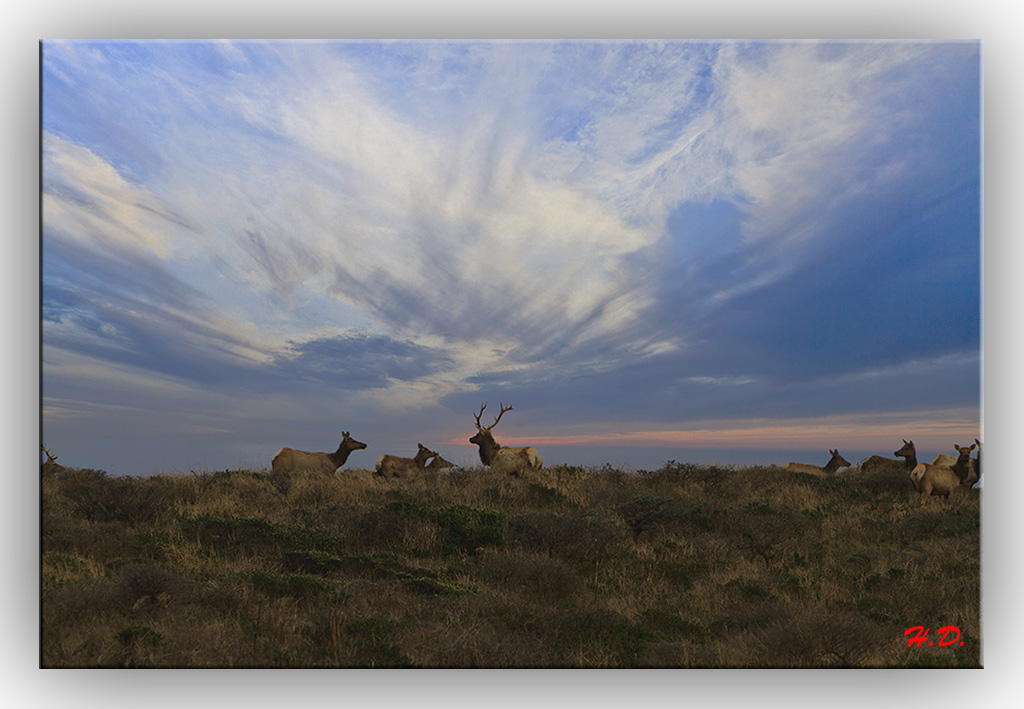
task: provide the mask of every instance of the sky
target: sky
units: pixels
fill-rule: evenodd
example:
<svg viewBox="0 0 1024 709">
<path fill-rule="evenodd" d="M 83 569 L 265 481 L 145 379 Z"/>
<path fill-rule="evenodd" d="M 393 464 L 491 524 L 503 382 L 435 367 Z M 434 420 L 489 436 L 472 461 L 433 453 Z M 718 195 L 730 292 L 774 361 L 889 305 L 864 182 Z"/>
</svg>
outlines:
<svg viewBox="0 0 1024 709">
<path fill-rule="evenodd" d="M 912 438 L 920 451 L 945 452 L 981 437 L 981 54 L 978 42 L 366 41 L 43 41 L 41 73 L 42 438 L 65 464 L 127 474 L 267 466 L 280 446 L 333 452 L 345 431 L 368 444 L 347 465 L 368 468 L 383 453 L 412 456 L 419 441 L 460 464 L 477 464 L 473 414 L 487 401 L 483 423 L 511 404 L 493 434 L 504 445 L 535 445 L 548 462 L 655 464 L 665 460 L 771 461 L 801 451 L 823 466 L 830 450 L 888 455 Z"/>
</svg>

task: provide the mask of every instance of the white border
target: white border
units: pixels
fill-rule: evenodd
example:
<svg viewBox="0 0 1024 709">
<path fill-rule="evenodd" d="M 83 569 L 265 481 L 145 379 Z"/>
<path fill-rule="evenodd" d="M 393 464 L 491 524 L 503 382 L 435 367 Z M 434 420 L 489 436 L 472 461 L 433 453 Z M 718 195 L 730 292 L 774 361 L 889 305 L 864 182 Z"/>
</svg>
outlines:
<svg viewBox="0 0 1024 709">
<path fill-rule="evenodd" d="M 296 0 L 284 4 L 185 0 L 146 6 L 127 0 L 39 0 L 6 8 L 2 32 L 3 164 L 2 304 L 4 308 L 3 429 L 6 448 L 19 452 L 3 469 L 7 484 L 4 538 L 7 544 L 0 605 L 6 615 L 2 659 L 5 693 L 18 706 L 162 706 L 241 704 L 259 707 L 322 699 L 334 704 L 404 703 L 408 706 L 517 706 L 529 703 L 618 706 L 662 700 L 738 706 L 768 701 L 788 706 L 939 703 L 987 706 L 1008 695 L 1020 655 L 1020 573 L 1017 525 L 1021 471 L 1010 465 L 1008 447 L 1018 442 L 1020 415 L 1012 402 L 1021 400 L 1020 343 L 1022 192 L 1016 169 L 1022 158 L 1019 17 L 1010 3 L 985 0 L 944 2 L 873 0 L 825 4 L 809 0 L 718 0 L 696 6 L 649 0 L 616 3 L 587 1 L 523 0 L 503 6 L 441 0 L 429 3 L 386 0 L 356 3 Z M 847 38 L 982 39 L 985 83 L 985 408 L 987 491 L 983 528 L 985 671 L 975 672 L 866 671 L 621 671 L 253 672 L 173 671 L 119 672 L 38 670 L 38 492 L 36 479 L 38 422 L 38 39 L 69 37 L 363 37 L 538 37 Z"/>
</svg>

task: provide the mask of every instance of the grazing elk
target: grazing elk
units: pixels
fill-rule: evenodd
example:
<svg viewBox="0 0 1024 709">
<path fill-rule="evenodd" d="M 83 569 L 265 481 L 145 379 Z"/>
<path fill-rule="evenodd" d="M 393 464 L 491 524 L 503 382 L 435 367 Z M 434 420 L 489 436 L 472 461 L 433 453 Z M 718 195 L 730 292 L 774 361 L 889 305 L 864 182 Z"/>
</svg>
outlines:
<svg viewBox="0 0 1024 709">
<path fill-rule="evenodd" d="M 418 442 L 418 451 L 414 458 L 408 458 L 385 454 L 378 459 L 373 474 L 386 478 L 399 478 L 409 475 L 413 475 L 425 469 L 427 460 L 438 455 Z"/>
<path fill-rule="evenodd" d="M 903 459 L 902 463 L 900 461 L 875 455 L 868 458 L 861 463 L 859 467 L 863 471 L 868 472 L 888 467 L 899 465 L 903 465 L 907 470 L 911 470 L 918 465 L 914 443 L 903 438 L 904 444 L 902 448 L 894 452 L 894 455 Z"/>
<path fill-rule="evenodd" d="M 495 441 L 491 432 L 506 412 L 514 409 L 510 406 L 506 408 L 500 403 L 500 413 L 489 427 L 483 427 L 479 421 L 486 407 L 486 401 L 478 414 L 474 414 L 478 431 L 468 442 L 478 445 L 481 462 L 486 466 L 498 469 L 506 470 L 515 474 L 521 469 L 539 470 L 543 464 L 542 456 L 532 447 L 503 447 Z"/>
<path fill-rule="evenodd" d="M 445 459 L 438 453 L 427 466 L 427 469 L 438 470 L 454 468 L 455 464 Z"/>
<path fill-rule="evenodd" d="M 838 450 L 829 450 L 832 457 L 824 467 L 811 464 L 793 463 L 789 463 L 785 466 L 787 470 L 794 472 L 800 472 L 818 475 L 830 475 L 834 473 L 841 467 L 847 467 L 851 465 L 848 461 L 839 454 Z"/>
<path fill-rule="evenodd" d="M 284 447 L 274 457 L 272 461 L 272 471 L 277 472 L 293 472 L 304 470 L 317 472 L 332 473 L 345 464 L 349 456 L 353 451 L 365 449 L 367 445 L 350 437 L 349 432 L 343 432 L 343 439 L 335 453 L 309 452 Z"/>
<path fill-rule="evenodd" d="M 964 484 L 968 488 L 977 480 L 972 474 L 970 453 L 976 447 L 973 443 L 970 447 L 953 446 L 958 452 L 958 456 L 953 466 L 940 465 L 923 463 L 916 466 L 910 474 L 910 478 L 915 488 L 920 494 L 920 501 L 923 505 L 927 497 L 934 495 L 943 497 L 948 501 L 953 493 Z"/>
</svg>

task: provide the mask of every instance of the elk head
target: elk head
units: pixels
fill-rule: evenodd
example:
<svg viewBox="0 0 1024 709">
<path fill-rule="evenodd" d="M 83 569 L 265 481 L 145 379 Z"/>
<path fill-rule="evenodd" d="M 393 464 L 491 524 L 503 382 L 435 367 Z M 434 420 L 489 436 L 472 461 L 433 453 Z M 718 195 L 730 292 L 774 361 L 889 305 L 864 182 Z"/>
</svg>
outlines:
<svg viewBox="0 0 1024 709">
<path fill-rule="evenodd" d="M 342 432 L 343 438 L 338 450 L 343 449 L 348 452 L 365 449 L 367 448 L 367 444 L 353 439 L 348 432 Z"/>
<path fill-rule="evenodd" d="M 977 444 L 972 444 L 968 447 L 964 447 L 954 444 L 954 448 L 958 451 L 958 459 L 952 468 L 962 483 L 970 478 L 970 454 L 975 448 Z"/>
<path fill-rule="evenodd" d="M 44 474 L 51 473 L 63 470 L 63 466 L 56 462 L 58 457 L 49 451 L 45 444 L 41 444 L 42 452 L 46 454 L 48 460 L 42 464 L 41 469 Z"/>
<path fill-rule="evenodd" d="M 906 458 L 912 455 L 916 455 L 916 450 L 912 441 L 907 441 L 906 439 L 902 439 L 904 444 L 902 448 L 894 452 L 894 456 Z"/>
</svg>

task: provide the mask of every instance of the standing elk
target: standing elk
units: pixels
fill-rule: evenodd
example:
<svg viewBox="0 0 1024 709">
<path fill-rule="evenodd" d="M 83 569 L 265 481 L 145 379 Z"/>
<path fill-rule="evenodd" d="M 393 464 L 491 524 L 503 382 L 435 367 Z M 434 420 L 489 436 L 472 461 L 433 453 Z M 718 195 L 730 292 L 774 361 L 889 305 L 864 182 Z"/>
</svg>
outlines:
<svg viewBox="0 0 1024 709">
<path fill-rule="evenodd" d="M 931 464 L 934 465 L 952 468 L 955 466 L 958 460 L 958 456 L 950 454 L 937 454 Z M 969 459 L 966 465 L 968 466 L 968 477 L 973 477 L 975 482 L 980 478 L 980 470 L 979 466 L 980 456 L 980 448 L 979 451 L 979 460 Z M 953 445 L 959 451 L 959 446 Z M 975 443 L 980 446 L 976 438 Z"/>
<path fill-rule="evenodd" d="M 785 466 L 787 470 L 794 472 L 800 472 L 818 475 L 830 475 L 834 473 L 841 467 L 847 467 L 851 465 L 848 461 L 839 454 L 838 450 L 829 450 L 832 457 L 824 467 L 811 464 L 795 463 L 791 462 Z"/>
<path fill-rule="evenodd" d="M 979 481 L 982 473 L 982 469 L 981 458 L 982 458 L 981 451 L 982 446 L 979 440 L 975 438 L 975 443 L 977 446 L 978 452 L 975 461 L 975 469 L 976 475 Z"/>
<path fill-rule="evenodd" d="M 958 452 L 958 456 L 953 466 L 940 465 L 923 463 L 916 466 L 909 476 L 915 488 L 920 493 L 919 502 L 923 505 L 927 497 L 934 495 L 943 497 L 948 501 L 953 493 L 964 484 L 968 489 L 978 479 L 972 475 L 970 453 L 976 447 L 973 443 L 970 447 L 953 446 Z"/>
<path fill-rule="evenodd" d="M 503 447 L 495 441 L 491 432 L 506 412 L 514 409 L 510 406 L 506 408 L 500 403 L 500 413 L 489 427 L 483 427 L 479 421 L 486 407 L 487 403 L 482 404 L 480 412 L 474 415 L 478 432 L 468 441 L 478 446 L 480 459 L 483 464 L 492 468 L 506 470 L 514 473 L 521 469 L 539 470 L 543 464 L 542 456 L 532 447 Z"/>
<path fill-rule="evenodd" d="M 272 461 L 272 471 L 277 472 L 295 472 L 303 470 L 326 473 L 332 473 L 345 464 L 349 456 L 353 451 L 365 449 L 367 445 L 350 437 L 349 432 L 343 432 L 343 439 L 334 453 L 308 452 L 284 447 L 274 457 Z"/>
<path fill-rule="evenodd" d="M 408 458 L 385 454 L 378 459 L 373 474 L 386 478 L 399 478 L 409 475 L 413 475 L 425 469 L 427 460 L 438 455 L 418 442 L 418 451 L 414 458 Z"/>
<path fill-rule="evenodd" d="M 859 467 L 863 471 L 868 472 L 879 469 L 899 465 L 903 465 L 907 470 L 911 470 L 918 465 L 914 443 L 903 438 L 904 444 L 902 448 L 894 452 L 894 455 L 904 460 L 900 461 L 875 455 L 868 458 L 861 463 Z"/>
</svg>

